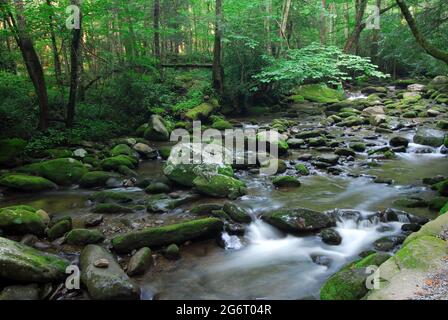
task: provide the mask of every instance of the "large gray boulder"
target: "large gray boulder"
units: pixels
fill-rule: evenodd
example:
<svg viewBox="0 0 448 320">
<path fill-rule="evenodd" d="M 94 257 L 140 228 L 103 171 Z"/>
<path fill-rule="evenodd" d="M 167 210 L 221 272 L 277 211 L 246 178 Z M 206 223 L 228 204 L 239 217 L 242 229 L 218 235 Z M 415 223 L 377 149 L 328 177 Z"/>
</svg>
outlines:
<svg viewBox="0 0 448 320">
<path fill-rule="evenodd" d="M 430 146 L 435 147 L 439 147 L 443 145 L 445 136 L 445 132 L 439 130 L 428 128 L 420 127 L 422 128 L 419 128 L 414 137 L 413 141 L 418 144 Z"/>
<path fill-rule="evenodd" d="M 4 278 L 16 281 L 45 283 L 64 279 L 66 275 L 65 272 L 67 267 L 70 263 L 68 261 L 57 256 L 42 252 L 17 242 L 4 238 L 0 237 L 0 278 Z"/>
<path fill-rule="evenodd" d="M 298 208 L 296 209 L 282 209 L 262 216 L 263 220 L 282 231 L 289 233 L 303 233 L 317 231 L 331 226 L 331 221 L 329 217 L 323 213 L 303 208 Z"/>
<path fill-rule="evenodd" d="M 91 298 L 95 300 L 112 300 L 117 299 L 121 300 L 130 299 L 140 299 L 140 288 L 135 284 L 131 280 L 121 268 L 111 253 L 102 247 L 95 245 L 89 245 L 82 250 L 80 258 L 81 270 L 81 277 L 82 283 L 86 286 Z"/>
</svg>

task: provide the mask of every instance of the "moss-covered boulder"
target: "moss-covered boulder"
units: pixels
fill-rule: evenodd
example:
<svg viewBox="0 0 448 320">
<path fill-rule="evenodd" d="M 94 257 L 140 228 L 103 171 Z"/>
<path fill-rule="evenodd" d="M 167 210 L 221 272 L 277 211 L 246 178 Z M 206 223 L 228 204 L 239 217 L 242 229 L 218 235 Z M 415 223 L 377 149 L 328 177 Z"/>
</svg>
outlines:
<svg viewBox="0 0 448 320">
<path fill-rule="evenodd" d="M 306 233 L 320 230 L 331 226 L 330 218 L 325 214 L 315 211 L 303 208 L 299 208 L 295 209 L 284 209 L 275 211 L 262 216 L 263 220 L 282 231 L 289 233 Z"/>
<path fill-rule="evenodd" d="M 442 215 L 446 213 L 448 213 L 448 201 L 440 210 L 440 214 Z"/>
<path fill-rule="evenodd" d="M 159 247 L 173 244 L 182 244 L 187 241 L 191 240 L 212 238 L 218 236 L 223 229 L 223 223 L 220 219 L 214 218 L 206 218 L 204 219 L 194 220 L 172 225 L 154 228 L 148 228 L 144 230 L 116 236 L 112 240 L 112 244 L 115 250 L 119 252 L 130 252 L 135 249 L 139 249 L 145 247 Z"/>
<path fill-rule="evenodd" d="M 214 129 L 220 130 L 233 129 L 233 125 L 228 121 L 223 119 L 216 120 L 218 121 L 213 122 L 212 127 Z"/>
<path fill-rule="evenodd" d="M 380 276 L 380 288 L 377 290 L 372 290 L 366 297 L 366 299 L 373 300 L 394 300 L 413 299 L 415 296 L 415 289 L 426 280 L 429 272 L 436 272 L 446 265 L 444 260 L 448 254 L 448 248 L 445 241 L 439 237 L 446 229 L 448 222 L 448 214 L 443 214 L 436 219 L 426 224 L 417 232 L 412 233 L 404 242 L 402 248 L 392 257 L 380 266 L 378 273 Z"/>
<path fill-rule="evenodd" d="M 324 229 L 320 232 L 319 236 L 320 236 L 323 242 L 329 245 L 337 245 L 341 244 L 342 240 L 342 238 L 340 234 L 334 229 L 333 229 L 327 228 L 329 229 Z"/>
<path fill-rule="evenodd" d="M 61 158 L 52 160 L 35 163 L 25 166 L 19 169 L 20 173 L 21 172 L 32 174 L 40 176 L 50 180 L 55 183 L 62 186 L 68 186 L 76 184 L 80 181 L 84 174 L 88 173 L 88 169 L 79 161 L 72 158 Z"/>
<path fill-rule="evenodd" d="M 104 159 L 101 163 L 102 168 L 107 171 L 117 171 L 119 172 L 121 167 L 133 168 L 137 167 L 138 163 L 138 162 L 135 158 L 125 155 L 119 155 L 117 156 L 116 156 Z"/>
<path fill-rule="evenodd" d="M 47 222 L 44 216 L 40 212 L 33 208 L 27 207 L 18 206 L 16 207 L 11 207 L 0 209 L 0 229 L 7 234 L 26 234 L 43 235 L 46 228 L 46 224 Z"/>
<path fill-rule="evenodd" d="M 347 265 L 327 280 L 321 289 L 320 294 L 320 298 L 323 300 L 358 300 L 364 297 L 368 291 L 366 284 L 366 280 L 371 273 L 368 273 L 366 268 L 370 266 L 378 266 L 391 257 L 388 254 L 374 253 L 362 259 Z"/>
<path fill-rule="evenodd" d="M 152 194 L 170 193 L 171 189 L 167 184 L 160 182 L 153 182 L 146 188 L 145 189 L 146 192 Z"/>
<path fill-rule="evenodd" d="M 57 256 L 48 254 L 37 250 L 17 242 L 0 237 L 0 278 L 23 282 L 44 283 L 62 280 L 66 277 L 65 271 L 70 262 Z"/>
<path fill-rule="evenodd" d="M 81 229 L 72 229 L 66 236 L 66 243 L 67 243 L 71 245 L 76 245 L 83 246 L 85 245 L 98 243 L 103 241 L 104 240 L 104 236 L 101 232 L 97 230 Z"/>
<path fill-rule="evenodd" d="M 158 149 L 158 153 L 162 159 L 167 160 L 170 156 L 172 149 L 172 147 L 170 146 L 163 146 Z"/>
<path fill-rule="evenodd" d="M 117 300 L 140 299 L 140 288 L 126 275 L 110 252 L 100 246 L 94 245 L 89 245 L 82 250 L 80 258 L 81 272 L 81 278 L 82 282 L 86 287 L 91 298 L 95 300 Z M 103 265 L 99 264 L 98 261 L 104 261 Z"/>
<path fill-rule="evenodd" d="M 21 139 L 14 138 L 12 139 L 6 139 L 0 140 L 0 167 L 13 167 L 16 165 L 18 156 L 23 152 L 27 144 L 27 142 Z"/>
<path fill-rule="evenodd" d="M 223 207 L 223 211 L 233 220 L 236 222 L 241 223 L 250 223 L 252 220 L 249 214 L 242 208 L 231 202 L 226 202 Z"/>
<path fill-rule="evenodd" d="M 303 85 L 295 89 L 293 94 L 302 96 L 306 100 L 319 103 L 335 103 L 344 100 L 344 94 L 341 92 L 330 88 L 324 85 L 318 84 L 312 84 L 308 85 Z"/>
<path fill-rule="evenodd" d="M 433 189 L 437 190 L 440 196 L 448 196 L 448 179 L 445 180 L 438 183 L 433 186 Z"/>
<path fill-rule="evenodd" d="M 133 150 L 137 152 L 140 156 L 146 159 L 157 159 L 158 153 L 157 155 L 157 150 L 154 149 L 149 146 L 149 145 L 139 142 L 140 143 L 136 143 L 133 147 Z"/>
<path fill-rule="evenodd" d="M 111 151 L 111 155 L 114 156 L 122 155 L 133 156 L 133 150 L 126 144 L 118 144 L 120 145 L 116 145 Z"/>
<path fill-rule="evenodd" d="M 129 276 L 135 276 L 144 274 L 153 264 L 154 263 L 151 250 L 147 247 L 144 247 L 137 251 L 131 258 L 128 264 L 127 269 L 126 271 Z"/>
<path fill-rule="evenodd" d="M 180 252 L 180 248 L 175 244 L 170 244 L 163 252 L 164 256 L 169 260 L 176 260 L 180 259 L 181 255 Z"/>
<path fill-rule="evenodd" d="M 418 129 L 418 130 L 415 135 L 413 141 L 418 144 L 430 146 L 435 147 L 439 147 L 443 145 L 445 137 L 445 133 L 442 131 L 433 129 L 425 128 L 421 127 L 423 128 Z"/>
<path fill-rule="evenodd" d="M 171 154 L 166 163 L 164 169 L 164 174 L 172 181 L 183 186 L 189 187 L 193 187 L 194 185 L 193 181 L 198 175 L 208 173 L 211 175 L 216 174 L 226 175 L 233 178 L 234 174 L 232 167 L 223 163 L 218 163 L 215 158 L 208 155 L 207 149 L 207 145 L 201 144 L 187 144 L 178 144 L 172 148 Z M 230 151 L 223 148 L 221 160 L 225 159 L 224 157 L 230 156 Z M 195 159 L 200 159 L 200 161 L 192 161 Z M 183 155 L 187 155 L 185 160 Z"/>
<path fill-rule="evenodd" d="M 48 237 L 49 240 L 52 241 L 64 236 L 67 233 L 71 230 L 72 230 L 72 220 L 70 219 L 61 219 L 63 220 L 57 222 L 49 229 L 47 233 Z"/>
<path fill-rule="evenodd" d="M 16 191 L 25 192 L 40 192 L 45 191 L 57 189 L 57 185 L 51 181 L 42 177 L 25 175 L 26 174 L 11 174 L 0 177 L 0 185 Z"/>
<path fill-rule="evenodd" d="M 308 168 L 305 164 L 301 163 L 299 163 L 294 166 L 294 167 L 299 174 L 304 176 L 308 176 L 310 173 L 309 169 Z"/>
<path fill-rule="evenodd" d="M 275 177 L 272 182 L 276 188 L 293 188 L 300 187 L 301 185 L 300 181 L 295 177 L 291 176 L 278 176 L 280 177 Z"/>
<path fill-rule="evenodd" d="M 196 107 L 195 107 L 187 112 L 186 111 L 185 118 L 191 121 L 200 120 L 205 120 L 209 118 L 212 113 L 216 110 L 218 106 L 216 104 L 205 102 Z"/>
<path fill-rule="evenodd" d="M 144 133 L 144 138 L 151 141 L 169 141 L 170 136 L 170 132 L 167 127 L 167 123 L 165 121 L 161 116 L 157 115 L 153 115 L 150 120 L 146 129 Z"/>
<path fill-rule="evenodd" d="M 193 180 L 193 184 L 196 190 L 203 194 L 214 197 L 235 199 L 246 194 L 247 192 L 246 185 L 241 181 L 231 177 L 225 175 L 219 174 L 208 176 L 198 176 Z"/>
<path fill-rule="evenodd" d="M 271 155 L 273 152 L 273 148 L 276 148 L 278 152 L 278 155 L 273 154 L 275 156 L 282 155 L 287 153 L 289 149 L 289 146 L 287 142 L 287 136 L 284 135 L 274 131 L 262 131 L 257 134 L 256 137 L 258 144 L 262 143 L 266 145 L 266 150 L 270 151 Z"/>
<path fill-rule="evenodd" d="M 115 173 L 108 172 L 102 171 L 92 171 L 83 175 L 79 183 L 81 188 L 89 188 L 112 187 L 117 187 L 121 185 L 121 180 L 119 175 Z"/>
</svg>

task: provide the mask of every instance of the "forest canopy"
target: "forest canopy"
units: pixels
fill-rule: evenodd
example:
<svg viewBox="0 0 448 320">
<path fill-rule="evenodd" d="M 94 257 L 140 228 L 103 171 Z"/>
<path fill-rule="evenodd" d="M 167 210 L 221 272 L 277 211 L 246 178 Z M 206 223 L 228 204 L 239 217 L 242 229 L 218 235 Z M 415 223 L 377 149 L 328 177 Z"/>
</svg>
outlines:
<svg viewBox="0 0 448 320">
<path fill-rule="evenodd" d="M 278 99 L 295 84 L 321 82 L 338 87 L 370 77 L 400 77 L 433 76 L 448 71 L 442 55 L 447 49 L 447 10 L 443 0 L 420 1 L 412 0 L 322 0 L 318 1 L 266 0 L 107 0 L 103 1 L 1 0 L 0 28 L 0 93 L 1 135 L 32 137 L 37 126 L 44 131 L 67 127 L 66 134 L 95 138 L 118 133 L 137 126 L 152 114 L 164 114 L 174 120 L 184 112 L 204 102 L 204 98 L 213 97 L 239 112 L 245 112 L 251 107 Z M 379 28 L 369 28 L 373 5 L 378 7 Z M 79 11 L 79 28 L 67 28 Z M 128 124 L 116 126 L 117 120 Z"/>
</svg>

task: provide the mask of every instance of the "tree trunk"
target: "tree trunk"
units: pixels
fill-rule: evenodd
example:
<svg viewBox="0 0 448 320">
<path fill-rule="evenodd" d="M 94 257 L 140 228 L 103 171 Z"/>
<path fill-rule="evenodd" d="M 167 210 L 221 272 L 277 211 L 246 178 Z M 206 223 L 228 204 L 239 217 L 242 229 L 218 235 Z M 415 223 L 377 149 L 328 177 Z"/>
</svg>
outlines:
<svg viewBox="0 0 448 320">
<path fill-rule="evenodd" d="M 161 57 L 160 38 L 160 0 L 154 0 L 154 7 L 153 14 L 154 20 L 153 18 L 154 30 L 154 54 L 156 58 L 160 61 Z"/>
<path fill-rule="evenodd" d="M 320 15 L 320 41 L 321 45 L 325 45 L 326 43 L 326 18 L 325 14 L 326 8 L 326 0 L 322 0 L 321 3 L 322 5 Z"/>
<path fill-rule="evenodd" d="M 371 50 L 370 55 L 373 63 L 378 65 L 379 62 L 378 57 L 379 48 L 380 34 L 380 30 L 378 29 L 373 29 L 372 32 Z M 376 5 L 380 10 L 381 8 L 381 0 L 376 0 Z"/>
<path fill-rule="evenodd" d="M 49 16 L 50 37 L 54 63 L 55 75 L 56 81 L 58 85 L 62 85 L 62 78 L 61 63 L 59 57 L 55 32 L 55 29 L 53 13 L 51 12 Z M 51 0 L 46 0 L 47 5 L 50 7 L 50 10 L 53 10 Z"/>
<path fill-rule="evenodd" d="M 366 9 L 368 0 L 356 0 L 356 13 L 355 28 L 351 35 L 348 39 L 346 43 L 344 48 L 344 52 L 349 53 L 353 47 L 358 47 L 358 46 L 360 35 L 364 27 L 363 26 L 362 20 Z"/>
<path fill-rule="evenodd" d="M 418 28 L 415 20 L 406 4 L 404 0 L 395 0 L 400 8 L 402 13 L 408 24 L 418 44 L 431 56 L 448 64 L 448 51 L 444 51 L 439 49 L 428 42 Z"/>
<path fill-rule="evenodd" d="M 70 79 L 70 88 L 69 99 L 67 107 L 67 116 L 66 123 L 67 127 L 71 128 L 74 124 L 75 114 L 76 100 L 78 88 L 79 80 L 79 66 L 81 50 L 80 49 L 80 45 L 82 33 L 82 14 L 80 9 L 79 28 L 74 28 L 72 31 L 72 37 L 70 53 L 71 68 Z M 71 4 L 80 7 L 80 0 L 72 0 Z"/>
<path fill-rule="evenodd" d="M 280 27 L 280 37 L 284 39 L 286 41 L 288 48 L 289 46 L 286 35 L 286 30 L 288 22 L 290 9 L 291 7 L 292 0 L 285 0 L 284 8 L 283 10 L 282 19 Z"/>
<path fill-rule="evenodd" d="M 215 31 L 214 50 L 213 73 L 213 86 L 216 91 L 222 96 L 224 92 L 224 70 L 222 64 L 222 4 L 222 0 L 216 0 L 216 12 Z"/>
<path fill-rule="evenodd" d="M 23 14 L 24 8 L 23 0 L 15 0 L 14 4 L 16 11 L 16 19 L 8 8 L 8 0 L 1 0 L 0 2 L 2 11 L 4 14 L 10 29 L 15 33 L 15 39 L 20 50 L 29 75 L 34 87 L 37 97 L 40 111 L 38 128 L 43 131 L 48 128 L 49 108 L 48 97 L 45 79 L 42 65 L 33 43 L 27 32 L 26 20 Z"/>
<path fill-rule="evenodd" d="M 268 56 L 272 56 L 272 51 L 271 30 L 271 25 L 272 5 L 272 0 L 265 0 L 265 4 L 266 8 L 265 7 L 266 13 L 265 23 L 266 41 L 266 51 Z"/>
</svg>

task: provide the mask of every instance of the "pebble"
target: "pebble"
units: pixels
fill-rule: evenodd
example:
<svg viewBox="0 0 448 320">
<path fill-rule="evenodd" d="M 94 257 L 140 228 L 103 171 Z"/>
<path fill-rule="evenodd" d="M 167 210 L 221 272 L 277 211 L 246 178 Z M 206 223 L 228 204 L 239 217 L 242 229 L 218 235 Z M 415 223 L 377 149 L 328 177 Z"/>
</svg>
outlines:
<svg viewBox="0 0 448 320">
<path fill-rule="evenodd" d="M 94 266 L 98 268 L 107 268 L 109 265 L 109 261 L 106 259 L 100 259 L 94 262 Z"/>
</svg>

